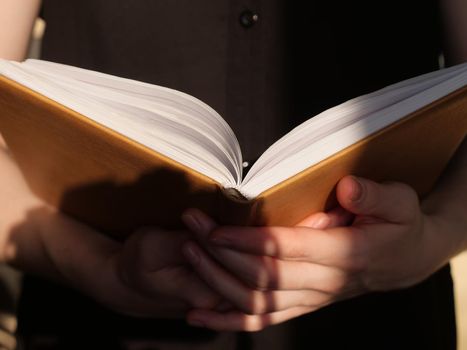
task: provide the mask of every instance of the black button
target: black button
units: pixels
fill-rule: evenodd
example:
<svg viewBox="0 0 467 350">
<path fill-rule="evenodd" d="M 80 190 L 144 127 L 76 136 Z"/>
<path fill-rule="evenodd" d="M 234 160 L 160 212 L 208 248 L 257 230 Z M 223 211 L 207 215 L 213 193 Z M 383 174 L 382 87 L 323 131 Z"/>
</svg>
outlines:
<svg viewBox="0 0 467 350">
<path fill-rule="evenodd" d="M 245 28 L 249 28 L 253 26 L 258 20 L 259 18 L 258 14 L 251 12 L 253 11 L 246 10 L 241 13 L 239 19 L 241 25 Z"/>
</svg>

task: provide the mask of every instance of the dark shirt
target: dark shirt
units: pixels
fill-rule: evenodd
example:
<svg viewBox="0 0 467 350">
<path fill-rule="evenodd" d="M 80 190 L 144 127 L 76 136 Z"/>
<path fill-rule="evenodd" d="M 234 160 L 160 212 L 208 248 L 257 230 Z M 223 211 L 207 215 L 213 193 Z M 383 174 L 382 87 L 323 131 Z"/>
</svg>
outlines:
<svg viewBox="0 0 467 350">
<path fill-rule="evenodd" d="M 196 96 L 216 109 L 234 129 L 247 160 L 256 158 L 281 135 L 312 115 L 348 99 L 412 76 L 437 69 L 443 47 L 437 0 L 348 1 L 224 0 L 45 0 L 42 13 L 47 23 L 42 58 L 171 87 Z M 405 290 L 367 295 L 332 305 L 316 312 L 254 334 L 218 334 L 185 326 L 183 322 L 163 320 L 143 321 L 113 315 L 90 302 L 30 279 L 27 283 L 22 308 L 24 316 L 20 321 L 20 331 L 31 339 L 37 335 L 58 334 L 64 342 L 80 347 L 96 334 L 106 349 L 122 339 L 156 339 L 157 344 L 147 349 L 198 349 L 209 347 L 227 349 L 309 349 L 455 349 L 455 328 L 452 286 L 449 268 L 445 268 L 420 284 Z"/>
</svg>

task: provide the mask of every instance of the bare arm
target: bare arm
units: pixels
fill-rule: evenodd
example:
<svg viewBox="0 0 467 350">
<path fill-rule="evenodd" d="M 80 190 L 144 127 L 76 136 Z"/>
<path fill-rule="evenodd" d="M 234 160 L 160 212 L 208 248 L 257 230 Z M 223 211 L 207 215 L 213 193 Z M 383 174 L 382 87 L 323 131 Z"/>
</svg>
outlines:
<svg viewBox="0 0 467 350">
<path fill-rule="evenodd" d="M 16 60 L 23 60 L 25 57 L 35 18 L 36 18 L 41 2 L 40 0 L 0 0 L 0 58 Z M 7 152 L 7 147 L 1 133 L 0 135 L 0 197 L 3 203 L 9 203 L 8 207 L 5 204 L 0 212 L 0 261 L 4 262 L 4 257 L 5 253 L 4 248 L 7 243 L 9 225 L 17 219 L 14 215 L 20 215 L 16 209 L 22 207 L 25 211 L 33 198 L 22 182 L 17 180 L 22 178 L 17 168 Z"/>
<path fill-rule="evenodd" d="M 439 227 L 439 235 L 446 235 L 446 241 L 448 241 L 447 235 L 454 237 L 452 238 L 451 257 L 460 252 L 467 249 L 467 152 L 467 138 L 464 141 L 458 150 L 450 165 L 443 175 L 441 180 L 434 190 L 422 203 L 422 208 L 425 213 L 432 215 L 437 219 Z"/>
<path fill-rule="evenodd" d="M 37 16 L 41 1 L 39 0 L 0 0 L 0 58 L 20 61 L 24 59 L 26 54 L 34 22 Z"/>
<path fill-rule="evenodd" d="M 214 307 L 219 301 L 218 296 L 213 293 L 185 266 L 185 262 L 181 254 L 181 246 L 186 240 L 187 234 L 182 231 L 165 231 L 154 228 L 136 232 L 124 243 L 117 242 L 51 208 L 33 195 L 24 181 L 21 173 L 13 160 L 5 150 L 0 150 L 0 263 L 6 263 L 28 272 L 48 277 L 64 284 L 71 286 L 92 297 L 100 303 L 123 313 L 140 316 L 181 316 L 188 305 L 202 307 Z"/>
<path fill-rule="evenodd" d="M 0 264 L 5 263 L 11 265 L 27 272 L 38 274 L 75 288 L 116 311 L 137 316 L 175 317 L 181 316 L 188 306 L 211 308 L 219 302 L 220 298 L 207 287 L 186 265 L 181 253 L 181 247 L 187 238 L 187 233 L 159 230 L 155 228 L 136 232 L 124 243 L 117 242 L 78 222 L 50 207 L 34 196 L 26 184 L 20 171 L 6 148 L 0 145 Z"/>
<path fill-rule="evenodd" d="M 422 203 L 422 208 L 425 213 L 435 214 L 444 228 L 457 237 L 457 252 L 467 249 L 467 142 L 467 138 L 465 138 L 435 189 Z M 445 57 L 449 65 L 459 64 L 467 61 L 467 1 L 463 0 L 443 0 L 441 3 L 443 15 L 446 40 L 446 48 Z"/>
<path fill-rule="evenodd" d="M 0 58 L 20 61 L 25 59 L 33 26 L 39 10 L 41 0 L 0 0 Z M 0 150 L 7 148 L 0 133 Z"/>
<path fill-rule="evenodd" d="M 39 274 L 74 287 L 114 310 L 138 316 L 179 316 L 188 306 L 212 307 L 219 302 L 219 297 L 214 293 L 186 267 L 181 252 L 181 246 L 186 239 L 187 234 L 183 232 L 171 232 L 155 229 L 135 232 L 125 243 L 117 242 L 51 208 L 33 195 L 25 182 L 19 169 L 9 153 L 0 134 L 0 263 L 7 263 L 28 272 Z M 21 60 L 25 58 L 32 27 L 40 5 L 40 0 L 0 0 L 0 58 Z"/>
<path fill-rule="evenodd" d="M 446 45 L 446 50 L 445 54 L 448 65 L 453 65 L 467 61 L 467 1 L 463 0 L 441 0 L 441 6 L 443 14 Z"/>
</svg>

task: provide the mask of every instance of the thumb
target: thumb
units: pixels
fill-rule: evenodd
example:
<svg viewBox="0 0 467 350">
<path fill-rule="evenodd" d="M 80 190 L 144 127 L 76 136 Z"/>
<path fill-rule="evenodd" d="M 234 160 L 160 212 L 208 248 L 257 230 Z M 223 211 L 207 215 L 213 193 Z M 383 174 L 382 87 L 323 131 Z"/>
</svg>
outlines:
<svg viewBox="0 0 467 350">
<path fill-rule="evenodd" d="M 377 183 L 367 179 L 359 178 L 352 176 L 347 176 L 339 181 L 336 192 L 338 201 L 343 208 L 356 215 L 370 216 L 382 219 L 386 221 L 397 223 L 403 223 L 413 217 L 414 211 L 418 210 L 418 198 L 414 190 L 410 187 L 404 184 L 395 182 L 387 183 Z"/>
</svg>

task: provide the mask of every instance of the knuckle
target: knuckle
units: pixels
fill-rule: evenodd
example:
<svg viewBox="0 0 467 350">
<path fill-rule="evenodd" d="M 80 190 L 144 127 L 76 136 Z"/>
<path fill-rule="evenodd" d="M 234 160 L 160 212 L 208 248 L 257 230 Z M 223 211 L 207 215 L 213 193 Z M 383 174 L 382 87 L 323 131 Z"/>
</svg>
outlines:
<svg viewBox="0 0 467 350">
<path fill-rule="evenodd" d="M 406 184 L 401 182 L 389 182 L 391 183 L 387 183 L 391 186 L 391 191 L 398 194 L 399 197 L 404 199 L 405 202 L 413 205 L 418 204 L 419 200 L 418 196 L 416 192 L 413 188 Z"/>
<path fill-rule="evenodd" d="M 365 230 L 355 227 L 354 227 L 345 232 L 350 242 L 349 244 L 351 249 L 350 248 L 351 257 L 358 257 L 364 260 L 361 262 L 366 262 L 366 258 L 368 257 L 369 251 L 369 243 L 368 236 Z"/>
<path fill-rule="evenodd" d="M 286 255 L 290 258 L 295 259 L 301 259 L 307 257 L 306 245 L 304 244 L 298 244 L 298 242 L 302 242 L 303 241 L 300 237 L 300 233 L 305 233 L 303 232 L 299 232 L 302 231 L 298 228 L 292 228 L 291 231 L 291 236 L 289 241 L 288 239 Z"/>
<path fill-rule="evenodd" d="M 368 235 L 364 230 L 357 227 L 351 227 L 337 237 L 341 248 L 340 255 L 340 262 L 336 266 L 350 272 L 358 272 L 367 268 L 369 261 L 369 246 Z"/>
<path fill-rule="evenodd" d="M 240 305 L 240 309 L 245 313 L 249 315 L 251 315 L 255 314 L 255 306 L 253 302 L 249 302 L 244 305 Z"/>
<path fill-rule="evenodd" d="M 244 277 L 247 284 L 251 287 L 258 290 L 263 291 L 269 289 L 278 287 L 278 270 L 277 265 L 273 259 L 269 257 L 260 257 L 255 265 L 257 267 L 246 272 Z"/>
<path fill-rule="evenodd" d="M 420 201 L 418 196 L 414 189 L 407 185 L 406 184 L 398 183 L 400 203 L 400 220 L 403 222 L 407 222 L 413 220 L 417 215 L 420 211 Z"/>
<path fill-rule="evenodd" d="M 265 287 L 263 284 L 262 277 L 261 279 L 262 274 L 260 270 L 261 269 L 257 267 L 254 269 L 249 270 L 244 272 L 243 278 L 244 282 L 251 288 L 256 289 L 261 289 Z"/>
<path fill-rule="evenodd" d="M 258 291 L 254 291 L 251 295 L 250 299 L 242 306 L 242 311 L 250 315 L 258 315 L 266 313 L 269 311 L 269 304 L 268 300 L 267 293 Z"/>
<path fill-rule="evenodd" d="M 244 305 L 243 304 L 242 311 L 249 315 L 254 315 L 260 313 L 261 309 L 255 302 L 255 301 L 252 300 Z"/>
<path fill-rule="evenodd" d="M 306 297 L 302 303 L 302 305 L 307 307 L 308 309 L 312 310 L 316 310 L 323 307 L 327 305 L 332 301 L 333 297 L 326 293 L 318 293 L 314 291 L 309 293 Z"/>
<path fill-rule="evenodd" d="M 337 294 L 346 288 L 349 278 L 345 275 L 338 275 L 340 276 L 335 276 L 329 279 L 327 283 L 327 286 L 325 286 L 324 291 L 328 293 Z"/>
<path fill-rule="evenodd" d="M 411 187 L 404 183 L 400 182 L 394 182 L 396 181 L 387 183 L 393 187 L 393 190 L 397 190 L 405 193 L 412 192 L 412 191 Z"/>
<path fill-rule="evenodd" d="M 153 228 L 141 228 L 133 233 L 124 243 L 123 253 L 126 257 L 125 259 L 132 262 L 132 263 L 137 269 L 152 272 L 163 267 L 163 261 L 167 260 L 168 255 L 163 253 L 171 251 L 175 251 L 175 249 L 180 249 L 184 236 L 176 232 L 171 232 Z"/>
<path fill-rule="evenodd" d="M 268 325 L 266 321 L 265 321 L 263 317 L 255 316 L 253 317 L 249 317 L 246 323 L 245 327 L 245 331 L 251 332 L 255 332 L 263 330 Z"/>
<path fill-rule="evenodd" d="M 271 258 L 265 258 L 265 265 L 264 263 L 265 268 L 263 278 L 263 283 L 265 287 L 265 288 L 272 289 L 278 289 L 280 284 L 280 276 L 279 278 L 280 273 L 279 264 L 275 259 Z"/>
<path fill-rule="evenodd" d="M 349 260 L 346 266 L 346 270 L 350 273 L 355 274 L 362 273 L 367 270 L 368 266 L 369 260 L 368 256 L 365 254 L 354 254 Z"/>
</svg>

